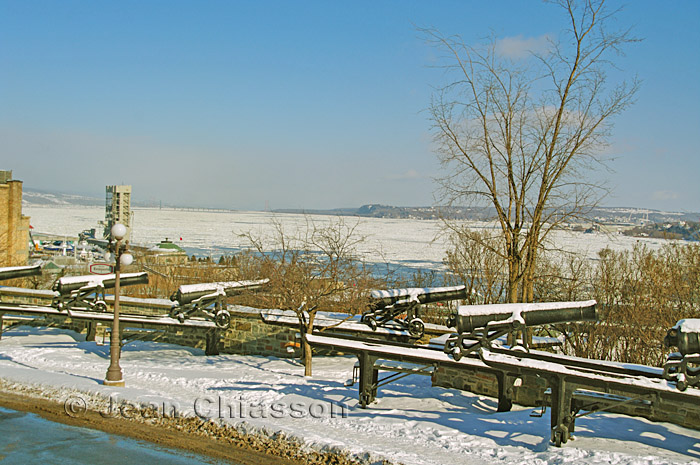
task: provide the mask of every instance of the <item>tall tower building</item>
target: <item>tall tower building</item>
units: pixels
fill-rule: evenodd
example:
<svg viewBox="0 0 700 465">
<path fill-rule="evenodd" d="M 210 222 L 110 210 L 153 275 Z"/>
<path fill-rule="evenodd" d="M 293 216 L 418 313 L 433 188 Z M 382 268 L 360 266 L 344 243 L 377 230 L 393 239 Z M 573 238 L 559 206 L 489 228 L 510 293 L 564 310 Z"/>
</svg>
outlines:
<svg viewBox="0 0 700 465">
<path fill-rule="evenodd" d="M 0 266 L 21 266 L 27 264 L 29 252 L 29 217 L 22 215 L 22 181 L 12 180 L 12 171 L 0 171 Z"/>
<path fill-rule="evenodd" d="M 119 223 L 123 224 L 127 229 L 125 239 L 130 241 L 131 225 L 131 220 L 132 216 L 130 206 L 131 192 L 132 188 L 131 185 L 114 185 L 112 186 L 106 186 L 106 200 L 105 223 L 104 237 L 108 238 L 113 225 Z"/>
</svg>

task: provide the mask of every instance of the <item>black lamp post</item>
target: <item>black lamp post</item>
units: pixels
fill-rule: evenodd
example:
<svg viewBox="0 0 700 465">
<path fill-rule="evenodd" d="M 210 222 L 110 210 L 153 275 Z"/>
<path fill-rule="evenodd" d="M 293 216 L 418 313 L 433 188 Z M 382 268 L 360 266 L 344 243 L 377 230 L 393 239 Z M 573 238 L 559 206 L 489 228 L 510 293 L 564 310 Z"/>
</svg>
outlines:
<svg viewBox="0 0 700 465">
<path fill-rule="evenodd" d="M 125 386 L 121 369 L 119 363 L 121 348 L 121 341 L 119 323 L 120 270 L 120 265 L 129 266 L 133 261 L 133 256 L 127 252 L 128 248 L 128 242 L 122 243 L 126 233 L 126 228 L 123 224 L 117 223 L 111 228 L 110 252 L 114 253 L 115 261 L 115 271 L 114 314 L 110 340 L 110 365 L 107 371 L 103 384 L 110 386 Z"/>
</svg>

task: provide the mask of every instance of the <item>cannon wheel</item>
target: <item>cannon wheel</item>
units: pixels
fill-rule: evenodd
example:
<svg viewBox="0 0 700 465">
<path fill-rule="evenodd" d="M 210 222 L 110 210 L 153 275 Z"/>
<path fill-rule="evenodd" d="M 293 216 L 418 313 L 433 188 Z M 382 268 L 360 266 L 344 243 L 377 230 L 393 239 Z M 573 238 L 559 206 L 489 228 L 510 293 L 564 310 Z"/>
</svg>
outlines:
<svg viewBox="0 0 700 465">
<path fill-rule="evenodd" d="M 360 321 L 368 325 L 372 330 L 372 331 L 376 331 L 376 330 L 378 326 L 375 317 L 371 315 L 363 315 Z"/>
<path fill-rule="evenodd" d="M 220 310 L 215 316 L 215 323 L 219 328 L 224 329 L 228 329 L 230 323 L 231 317 L 229 312 L 225 310 Z"/>
<path fill-rule="evenodd" d="M 567 427 L 561 424 L 553 429 L 552 434 L 552 441 L 556 447 L 561 447 L 562 444 L 567 442 L 569 432 Z"/>
<path fill-rule="evenodd" d="M 96 311 L 101 312 L 103 313 L 107 311 L 107 305 L 105 301 L 100 300 L 95 302 L 95 306 L 94 307 Z"/>
<path fill-rule="evenodd" d="M 369 405 L 370 401 L 369 399 L 369 395 L 364 393 L 361 393 L 359 396 L 359 401 L 361 408 L 365 408 Z"/>
<path fill-rule="evenodd" d="M 423 336 L 425 328 L 425 326 L 422 320 L 418 318 L 415 318 L 410 321 L 408 326 L 408 330 L 411 335 L 419 338 Z"/>
<path fill-rule="evenodd" d="M 459 361 L 462 357 L 462 352 L 460 348 L 456 346 L 452 348 L 451 352 L 453 357 L 455 361 Z"/>
</svg>

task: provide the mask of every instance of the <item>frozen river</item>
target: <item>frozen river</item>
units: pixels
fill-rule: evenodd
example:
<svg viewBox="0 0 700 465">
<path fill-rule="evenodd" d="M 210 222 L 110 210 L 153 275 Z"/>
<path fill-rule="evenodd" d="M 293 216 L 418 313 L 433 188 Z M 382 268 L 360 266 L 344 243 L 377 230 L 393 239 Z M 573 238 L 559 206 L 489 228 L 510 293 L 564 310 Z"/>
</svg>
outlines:
<svg viewBox="0 0 700 465">
<path fill-rule="evenodd" d="M 349 227 L 355 227 L 356 234 L 365 240 L 358 245 L 358 250 L 368 262 L 385 263 L 415 268 L 442 269 L 442 261 L 449 246 L 447 239 L 441 235 L 441 222 L 431 220 L 387 219 L 274 213 L 238 211 L 225 212 L 205 211 L 191 211 L 150 208 L 135 208 L 134 213 L 132 239 L 134 243 L 150 245 L 167 238 L 180 245 L 191 254 L 216 258 L 222 254 L 239 251 L 249 246 L 248 241 L 240 235 L 251 231 L 255 237 L 272 237 L 274 230 L 273 221 L 279 222 L 287 233 L 292 235 L 297 231 L 305 231 L 309 223 L 320 227 L 341 220 Z M 31 217 L 31 223 L 35 231 L 61 235 L 76 236 L 81 230 L 98 227 L 98 222 L 104 218 L 104 207 L 33 207 L 23 207 L 23 213 Z M 635 243 L 641 242 L 655 250 L 668 241 L 657 239 L 644 239 L 598 233 L 591 234 L 569 231 L 558 231 L 553 234 L 553 246 L 565 250 L 583 253 L 594 259 L 600 249 L 607 247 L 617 250 L 631 249 Z M 493 223 L 470 223 L 474 228 L 494 228 Z"/>
</svg>

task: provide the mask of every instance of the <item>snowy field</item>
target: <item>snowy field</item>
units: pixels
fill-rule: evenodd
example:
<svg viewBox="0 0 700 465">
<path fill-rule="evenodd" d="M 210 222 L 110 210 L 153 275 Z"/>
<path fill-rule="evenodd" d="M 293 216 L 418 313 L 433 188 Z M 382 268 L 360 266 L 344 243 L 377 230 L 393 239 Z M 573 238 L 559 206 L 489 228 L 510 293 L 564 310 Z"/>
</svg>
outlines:
<svg viewBox="0 0 700 465">
<path fill-rule="evenodd" d="M 132 238 L 133 243 L 151 245 L 167 238 L 181 245 L 191 254 L 217 257 L 223 253 L 238 251 L 250 245 L 240 234 L 251 232 L 257 237 L 271 237 L 273 232 L 272 219 L 279 221 L 290 235 L 298 230 L 305 231 L 309 222 L 321 226 L 338 221 L 337 217 L 319 215 L 277 214 L 262 212 L 218 212 L 167 210 L 135 208 Z M 418 268 L 441 269 L 448 243 L 444 236 L 440 236 L 441 226 L 440 221 L 341 217 L 342 222 L 351 227 L 357 225 L 356 231 L 359 236 L 367 239 L 357 247 L 369 262 L 392 264 Z M 100 220 L 104 220 L 104 209 L 99 207 L 23 207 L 23 213 L 31 217 L 31 223 L 35 231 L 60 235 L 75 236 L 84 229 L 95 228 Z M 580 232 L 560 231 L 553 234 L 553 247 L 583 253 L 594 259 L 598 251 L 606 247 L 618 250 L 630 249 L 638 242 L 645 244 L 652 249 L 657 249 L 668 241 L 657 239 L 635 238 L 618 235 L 594 234 L 584 234 Z M 473 222 L 473 228 L 494 228 L 493 224 Z"/>
<path fill-rule="evenodd" d="M 18 327 L 6 332 L 0 342 L 0 376 L 7 381 L 41 386 L 44 396 L 65 402 L 79 415 L 83 400 L 89 405 L 99 396 L 112 397 L 115 407 L 126 401 L 164 405 L 167 413 L 174 407 L 182 413 L 247 425 L 251 430 L 282 431 L 302 439 L 313 447 L 348 451 L 373 461 L 382 458 L 413 465 L 474 464 L 620 464 L 653 465 L 683 463 L 700 464 L 700 432 L 668 424 L 609 414 L 594 414 L 577 420 L 576 437 L 562 448 L 553 447 L 548 441 L 549 413 L 540 418 L 530 417 L 531 409 L 515 407 L 513 412 L 496 413 L 496 400 L 455 390 L 431 387 L 429 377 L 410 376 L 380 389 L 378 402 L 365 409 L 357 407 L 357 387 L 346 387 L 344 383 L 351 375 L 355 357 L 315 357 L 313 378 L 304 378 L 302 366 L 293 360 L 237 355 L 204 356 L 202 350 L 149 342 L 132 342 L 124 347 L 121 364 L 126 382 L 126 388 L 108 388 L 100 384 L 109 363 L 109 346 L 87 341 L 76 333 L 57 329 Z"/>
</svg>

